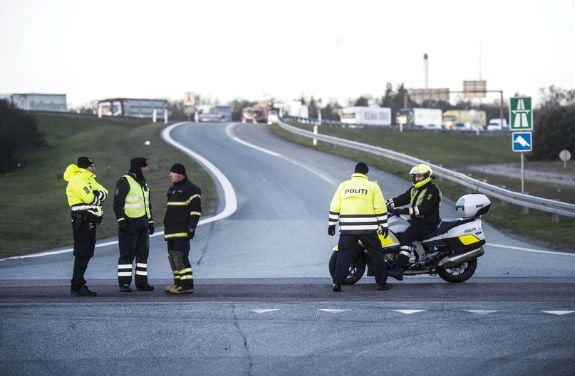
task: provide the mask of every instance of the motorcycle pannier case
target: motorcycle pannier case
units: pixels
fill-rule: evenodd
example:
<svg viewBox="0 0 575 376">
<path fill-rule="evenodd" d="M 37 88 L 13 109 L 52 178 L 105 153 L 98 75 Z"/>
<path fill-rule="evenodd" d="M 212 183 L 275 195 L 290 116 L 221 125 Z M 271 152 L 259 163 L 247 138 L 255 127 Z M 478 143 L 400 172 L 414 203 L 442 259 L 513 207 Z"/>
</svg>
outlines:
<svg viewBox="0 0 575 376">
<path fill-rule="evenodd" d="M 458 214 L 464 218 L 471 218 L 480 216 L 486 214 L 489 210 L 491 203 L 489 199 L 485 195 L 481 194 L 468 194 L 459 198 L 456 204 L 456 210 Z"/>
</svg>

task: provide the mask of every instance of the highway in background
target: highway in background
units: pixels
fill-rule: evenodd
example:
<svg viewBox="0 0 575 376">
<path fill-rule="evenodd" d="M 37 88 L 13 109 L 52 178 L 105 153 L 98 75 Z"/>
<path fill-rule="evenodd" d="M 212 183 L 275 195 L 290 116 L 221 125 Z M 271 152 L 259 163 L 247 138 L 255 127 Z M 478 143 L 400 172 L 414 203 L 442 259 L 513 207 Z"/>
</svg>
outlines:
<svg viewBox="0 0 575 376">
<path fill-rule="evenodd" d="M 327 262 L 337 238 L 327 236 L 328 203 L 339 182 L 351 176 L 355 162 L 284 141 L 274 136 L 265 125 L 188 123 L 173 129 L 171 137 L 212 163 L 232 185 L 238 208 L 229 217 L 200 226 L 192 243 L 192 260 L 196 284 L 194 296 L 166 296 L 161 287 L 171 281 L 165 246 L 162 236 L 152 237 L 148 270 L 156 291 L 121 295 L 116 288 L 117 245 L 110 239 L 101 240 L 112 244 L 98 248 L 86 275 L 89 285 L 101 294 L 94 300 L 68 297 L 72 258 L 69 252 L 24 259 L 0 261 L 0 366 L 11 374 L 114 374 L 126 369 L 144 374 L 167 374 L 176 371 L 199 374 L 344 374 L 352 370 L 366 374 L 385 374 L 385 369 L 447 375 L 500 374 L 524 374 L 533 370 L 562 375 L 575 368 L 575 257 L 509 236 L 485 223 L 488 244 L 474 277 L 463 284 L 450 284 L 433 277 L 408 278 L 385 292 L 376 291 L 371 277 L 339 294 L 331 292 Z M 410 182 L 373 169 L 368 176 L 379 182 L 387 199 L 407 189 Z M 452 202 L 444 202 L 442 216 L 456 217 Z"/>
</svg>

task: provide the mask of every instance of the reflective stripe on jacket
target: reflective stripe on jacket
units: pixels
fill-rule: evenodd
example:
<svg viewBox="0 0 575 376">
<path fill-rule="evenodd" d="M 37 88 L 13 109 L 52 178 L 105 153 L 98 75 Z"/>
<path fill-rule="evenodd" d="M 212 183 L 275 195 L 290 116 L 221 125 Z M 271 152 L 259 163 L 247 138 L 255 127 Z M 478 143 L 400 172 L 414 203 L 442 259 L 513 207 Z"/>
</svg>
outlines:
<svg viewBox="0 0 575 376">
<path fill-rule="evenodd" d="M 103 191 L 107 196 L 108 192 L 106 188 L 105 188 L 95 180 L 96 175 L 84 168 L 80 168 L 75 164 L 70 164 L 66 169 L 63 176 L 64 180 L 68 182 L 66 189 L 68 204 L 71 208 L 72 211 L 76 211 L 85 210 L 96 216 L 102 216 L 103 214 L 101 203 L 93 192 L 96 191 Z"/>
<path fill-rule="evenodd" d="M 379 185 L 375 182 L 369 181 L 367 175 L 356 173 L 349 180 L 345 181 L 340 184 L 333 197 L 330 205 L 329 224 L 334 226 L 339 220 L 340 233 L 369 233 L 377 230 L 379 226 L 387 227 L 387 210 L 384 198 Z"/>
<path fill-rule="evenodd" d="M 167 207 L 164 218 L 164 236 L 166 240 L 176 238 L 189 238 L 189 229 L 195 229 L 202 213 L 201 204 L 201 189 L 193 183 L 187 177 L 179 182 L 173 184 L 169 189 L 167 195 Z"/>
</svg>

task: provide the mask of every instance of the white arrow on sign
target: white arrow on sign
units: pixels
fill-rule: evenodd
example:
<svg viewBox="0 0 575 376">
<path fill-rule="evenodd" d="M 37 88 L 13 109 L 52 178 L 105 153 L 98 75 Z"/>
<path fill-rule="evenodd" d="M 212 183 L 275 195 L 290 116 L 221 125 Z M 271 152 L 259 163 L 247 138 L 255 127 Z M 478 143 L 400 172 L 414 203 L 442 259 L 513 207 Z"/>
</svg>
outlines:
<svg viewBox="0 0 575 376">
<path fill-rule="evenodd" d="M 517 136 L 514 142 L 517 143 L 523 147 L 528 147 L 531 145 L 521 136 Z"/>
</svg>

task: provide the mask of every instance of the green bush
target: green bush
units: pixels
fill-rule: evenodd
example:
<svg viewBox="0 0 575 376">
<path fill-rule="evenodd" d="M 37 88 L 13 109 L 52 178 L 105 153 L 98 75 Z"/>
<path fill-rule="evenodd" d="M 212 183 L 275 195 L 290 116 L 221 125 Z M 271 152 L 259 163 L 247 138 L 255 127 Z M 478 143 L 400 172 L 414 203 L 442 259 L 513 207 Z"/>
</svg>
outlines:
<svg viewBox="0 0 575 376">
<path fill-rule="evenodd" d="M 537 160 L 557 160 L 559 152 L 564 149 L 569 150 L 573 155 L 575 152 L 575 104 L 568 106 L 561 106 L 545 107 L 539 110 L 536 114 L 534 127 L 533 144 L 533 151 L 530 157 Z"/>
<path fill-rule="evenodd" d="M 23 111 L 16 108 L 5 100 L 0 100 L 0 173 L 5 173 L 17 169 L 23 155 L 27 152 L 45 146 L 46 143 L 44 134 L 39 131 L 35 118 Z"/>
</svg>

